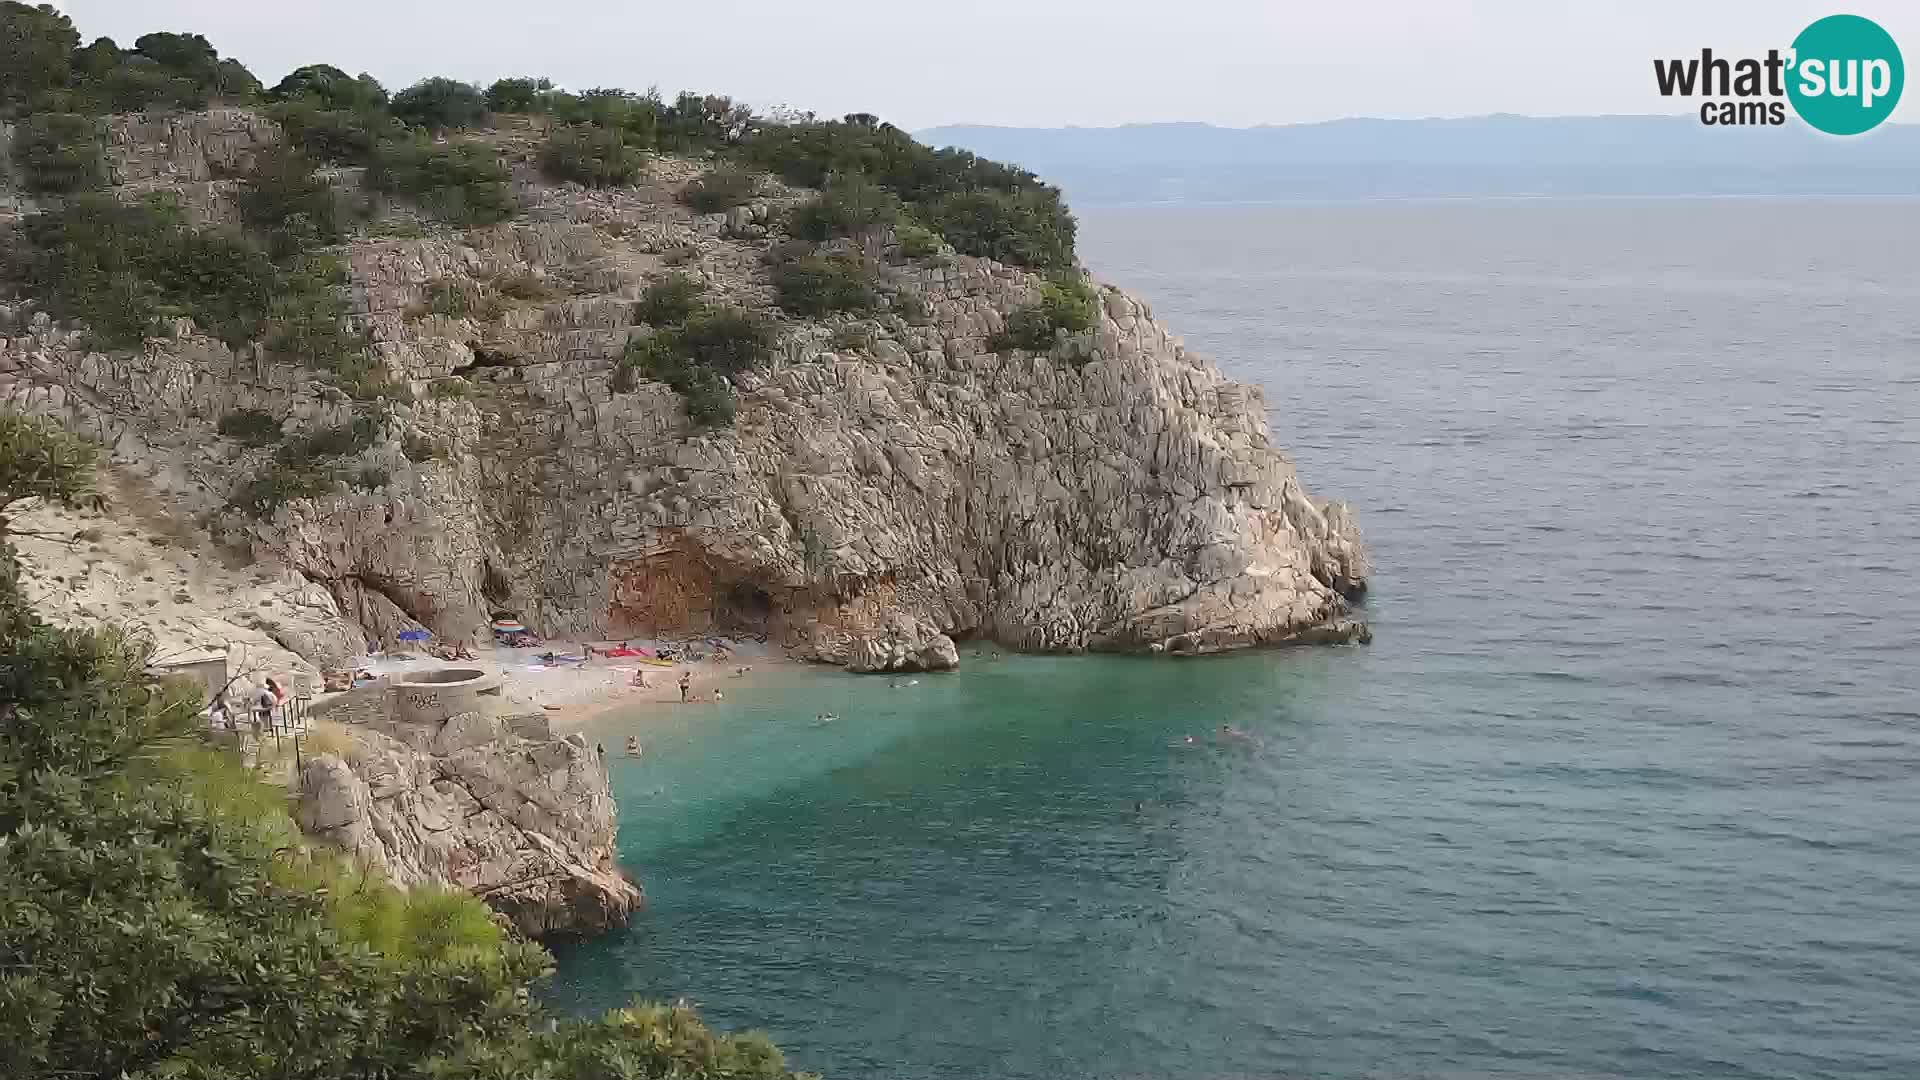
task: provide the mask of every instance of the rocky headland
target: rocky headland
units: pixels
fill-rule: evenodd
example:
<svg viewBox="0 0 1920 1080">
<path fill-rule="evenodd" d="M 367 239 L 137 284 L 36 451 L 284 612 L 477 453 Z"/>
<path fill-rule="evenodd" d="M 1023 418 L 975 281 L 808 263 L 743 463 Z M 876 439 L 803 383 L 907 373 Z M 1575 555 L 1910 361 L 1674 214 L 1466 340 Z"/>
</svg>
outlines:
<svg viewBox="0 0 1920 1080">
<path fill-rule="evenodd" d="M 180 558 L 169 607 L 151 620 L 163 650 L 247 639 L 317 669 L 337 668 L 407 630 L 478 642 L 501 609 L 556 640 L 756 634 L 800 658 L 869 671 L 944 669 L 958 664 L 955 639 L 980 638 L 1031 651 L 1197 654 L 1251 646 L 1365 639 L 1348 601 L 1365 591 L 1367 560 L 1347 507 L 1310 497 L 1268 432 L 1268 403 L 1180 344 L 1137 297 L 1087 281 L 1085 323 L 1023 348 L 1006 344 L 1010 325 L 1050 289 L 1049 276 L 880 226 L 833 237 L 823 249 L 870 267 L 876 302 L 851 311 L 784 311 L 770 270 L 816 192 L 761 175 L 738 206 L 700 214 L 684 196 L 716 166 L 701 155 L 656 154 L 631 182 L 591 188 L 542 176 L 543 117 L 501 117 L 467 141 L 507 164 L 516 213 L 491 225 L 447 226 L 398 195 L 370 195 L 365 225 L 335 247 L 346 326 L 362 337 L 375 395 L 179 316 L 137 348 L 102 348 L 86 324 L 53 318 L 31 293 L 0 302 L 0 406 L 51 417 L 107 447 L 114 471 L 174 528 L 255 568 L 209 592 Z M 446 881 L 474 890 L 529 932 L 611 925 L 639 898 L 611 866 L 613 812 L 603 765 L 577 739 L 531 738 L 483 714 L 411 733 L 364 729 L 353 753 L 319 756 L 301 772 L 302 825 L 403 882 Z M 124 202 L 165 194 L 197 229 L 239 228 L 242 177 L 286 137 L 257 109 L 216 108 L 100 121 L 107 190 Z M 737 406 L 728 424 L 695 422 L 684 394 L 631 368 L 632 349 L 662 332 L 646 320 L 649 289 L 681 275 L 710 303 L 753 314 L 774 330 L 767 361 L 730 373 Z M 59 588 L 67 617 L 109 620 L 167 586 L 86 582 L 83 544 L 33 551 L 28 572 Z M 0 231 L 60 202 L 0 185 Z M 342 193 L 357 189 L 360 169 L 335 165 L 318 174 Z M 327 458 L 289 488 L 292 447 Z"/>
</svg>

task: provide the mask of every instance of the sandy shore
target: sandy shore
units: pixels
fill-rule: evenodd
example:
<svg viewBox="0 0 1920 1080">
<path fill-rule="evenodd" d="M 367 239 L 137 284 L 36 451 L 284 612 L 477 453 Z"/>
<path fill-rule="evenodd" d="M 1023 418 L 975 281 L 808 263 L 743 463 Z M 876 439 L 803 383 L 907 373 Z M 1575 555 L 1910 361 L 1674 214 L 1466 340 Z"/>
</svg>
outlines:
<svg viewBox="0 0 1920 1080">
<path fill-rule="evenodd" d="M 776 650 L 754 642 L 729 643 L 727 656 L 665 666 L 641 663 L 636 659 L 594 655 L 588 662 L 552 665 L 539 661 L 538 654 L 547 651 L 580 656 L 582 644 L 546 645 L 533 649 L 499 649 L 481 653 L 483 661 L 490 661 L 502 672 L 506 696 L 518 707 L 545 710 L 555 731 L 577 730 L 599 713 L 645 703 L 676 707 L 680 704 L 678 682 L 684 672 L 692 675 L 692 700 L 710 702 L 715 691 L 729 692 L 774 669 L 798 665 Z M 633 686 L 634 677 L 643 672 L 647 686 Z M 590 643 L 597 651 L 609 648 L 613 643 Z"/>
</svg>

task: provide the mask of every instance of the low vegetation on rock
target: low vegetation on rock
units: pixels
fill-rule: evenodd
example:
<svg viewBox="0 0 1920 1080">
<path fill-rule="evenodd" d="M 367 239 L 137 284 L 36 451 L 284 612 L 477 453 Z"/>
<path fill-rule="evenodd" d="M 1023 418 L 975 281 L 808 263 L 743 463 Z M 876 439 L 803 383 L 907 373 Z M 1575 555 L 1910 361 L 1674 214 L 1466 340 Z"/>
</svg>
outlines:
<svg viewBox="0 0 1920 1080">
<path fill-rule="evenodd" d="M 778 331 L 762 317 L 737 308 L 721 306 L 698 307 L 680 321 L 630 344 L 614 374 L 613 387 L 618 393 L 632 390 L 640 378 L 665 383 L 684 397 L 687 415 L 699 427 L 718 427 L 732 424 L 736 406 L 731 378 L 763 364 L 772 357 Z"/>
<path fill-rule="evenodd" d="M 68 113 L 40 113 L 25 118 L 15 129 L 11 152 L 24 189 L 37 194 L 68 194 L 101 188 L 106 181 L 97 121 L 92 117 Z"/>
<path fill-rule="evenodd" d="M 635 306 L 634 315 L 637 320 L 655 326 L 667 326 L 685 321 L 700 305 L 700 297 L 704 291 L 704 285 L 700 280 L 686 274 L 674 273 L 649 284 Z"/>
<path fill-rule="evenodd" d="M 498 223 L 512 217 L 516 210 L 509 173 L 492 148 L 477 142 L 438 144 L 423 138 L 386 140 L 377 147 L 365 174 L 368 185 L 376 190 L 409 198 L 442 221 L 461 226 L 478 226 Z"/>
<path fill-rule="evenodd" d="M 540 163 L 543 176 L 554 182 L 574 182 L 597 188 L 631 184 L 646 168 L 646 153 L 629 143 L 629 137 L 623 129 L 586 124 L 559 128 L 551 133 L 542 152 Z"/>
<path fill-rule="evenodd" d="M 697 213 L 718 213 L 745 204 L 754 197 L 758 186 L 758 177 L 750 171 L 732 167 L 720 167 L 689 183 L 682 193 L 682 200 Z"/>
<path fill-rule="evenodd" d="M 868 261 L 856 253 L 840 251 L 821 251 L 779 259 L 771 269 L 779 305 L 787 312 L 804 317 L 819 317 L 838 312 L 865 313 L 879 307 L 876 270 Z"/>
<path fill-rule="evenodd" d="M 1051 350 L 1061 335 L 1083 332 L 1091 328 L 1097 315 L 1097 299 L 1083 278 L 1071 277 L 1046 282 L 1040 287 L 1038 300 L 1014 310 L 1007 316 L 1004 329 L 989 343 L 996 351 L 1021 350 L 1044 352 Z"/>
</svg>

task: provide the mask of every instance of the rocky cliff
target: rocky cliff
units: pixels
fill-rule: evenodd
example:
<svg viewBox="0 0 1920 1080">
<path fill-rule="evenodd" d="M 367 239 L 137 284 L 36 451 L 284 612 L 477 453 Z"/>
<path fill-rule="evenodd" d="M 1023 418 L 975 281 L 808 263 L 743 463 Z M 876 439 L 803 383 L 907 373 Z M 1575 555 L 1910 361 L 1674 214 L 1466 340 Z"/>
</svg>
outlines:
<svg viewBox="0 0 1920 1080">
<path fill-rule="evenodd" d="M 378 433 L 350 464 L 378 483 L 288 503 L 263 520 L 223 510 L 230 492 L 272 454 L 216 437 L 217 421 L 235 409 L 265 410 L 296 434 L 342 423 L 364 408 L 301 369 L 220 343 L 185 321 L 134 355 L 89 352 L 84 333 L 14 304 L 0 348 L 0 401 L 58 417 L 108 444 L 117 464 L 243 545 L 325 589 L 344 628 L 386 638 L 417 625 L 454 638 L 479 634 L 490 609 L 509 608 L 550 636 L 615 637 L 741 629 L 768 633 L 801 656 L 877 671 L 948 663 L 952 637 L 984 636 L 1020 649 L 1203 652 L 1249 645 L 1356 637 L 1346 601 L 1365 587 L 1366 560 L 1348 510 L 1310 498 L 1267 430 L 1267 403 L 1182 346 L 1137 298 L 1102 286 L 1094 325 L 1043 354 L 991 351 L 989 340 L 1041 282 L 1018 268 L 954 254 L 907 259 L 889 234 L 864 238 L 887 295 L 917 297 L 926 317 L 783 319 L 779 359 L 738 379 L 740 413 L 729 430 L 695 430 L 672 389 L 647 381 L 619 393 L 611 376 L 627 342 L 648 332 L 633 315 L 641 289 L 670 269 L 702 279 L 710 297 L 759 310 L 774 308 L 764 256 L 782 237 L 783 211 L 808 195 L 767 179 L 757 200 L 726 214 L 695 215 L 675 196 L 705 165 L 662 156 L 638 185 L 602 191 L 540 183 L 531 166 L 534 133 L 506 129 L 488 137 L 515 166 L 522 213 L 506 224 L 349 244 L 352 319 L 369 333 L 378 362 L 417 393 L 380 414 Z M 242 109 L 166 118 L 113 121 L 110 170 L 124 193 L 171 190 L 201 222 L 228 221 L 233 171 L 278 136 L 272 124 Z M 491 299 L 472 312 L 434 314 L 429 296 L 451 288 Z"/>
<path fill-rule="evenodd" d="M 471 891 L 529 936 L 599 931 L 623 924 L 642 899 L 641 890 L 614 867 L 614 808 L 603 763 L 579 734 L 553 739 L 538 716 L 521 723 L 465 712 L 432 729 L 411 724 L 353 728 L 351 749 L 309 757 L 300 773 L 298 818 L 303 830 L 360 858 L 403 887 L 426 883 L 450 885 Z"/>
</svg>

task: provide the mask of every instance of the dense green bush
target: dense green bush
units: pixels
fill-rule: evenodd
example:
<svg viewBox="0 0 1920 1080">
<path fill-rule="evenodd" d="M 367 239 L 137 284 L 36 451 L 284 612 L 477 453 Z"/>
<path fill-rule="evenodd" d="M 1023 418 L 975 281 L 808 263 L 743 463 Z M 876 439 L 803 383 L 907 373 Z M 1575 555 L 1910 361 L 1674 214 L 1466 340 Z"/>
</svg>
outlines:
<svg viewBox="0 0 1920 1080">
<path fill-rule="evenodd" d="M 199 35 L 156 33 L 139 37 L 133 50 L 121 50 L 111 39 L 101 38 L 82 49 L 71 21 L 47 5 L 36 7 L 10 1 L 0 4 L 0 115 L 21 115 L 40 111 L 97 114 L 155 108 L 202 109 L 215 100 L 242 102 L 254 99 L 261 92 L 259 82 L 238 62 L 221 59 L 210 43 Z"/>
<path fill-rule="evenodd" d="M 745 204 L 753 198 L 758 189 L 758 178 L 753 172 L 729 166 L 722 166 L 711 171 L 687 185 L 681 196 L 683 202 L 698 213 L 717 213 Z"/>
<path fill-rule="evenodd" d="M 820 196 L 794 208 L 789 217 L 788 228 L 795 237 L 823 242 L 833 236 L 858 235 L 870 229 L 894 226 L 901 218 L 901 202 L 896 196 L 859 176 L 833 182 Z"/>
<path fill-rule="evenodd" d="M 636 320 L 657 326 L 665 326 L 683 321 L 699 307 L 699 298 L 706 287 L 701 280 L 685 274 L 674 273 L 649 284 L 633 309 Z"/>
<path fill-rule="evenodd" d="M 676 332 L 676 340 L 680 349 L 697 364 L 731 376 L 759 366 L 771 359 L 778 333 L 771 323 L 757 314 L 729 306 L 715 306 L 697 310 L 684 321 Z"/>
<path fill-rule="evenodd" d="M 938 229 L 957 250 L 1041 269 L 1065 270 L 1072 267 L 1076 227 L 1057 190 L 1026 171 L 955 149 L 934 150 L 919 143 L 904 131 L 866 116 L 852 116 L 843 121 L 761 125 L 737 148 L 738 157 L 773 171 L 795 185 L 823 188 L 835 177 L 861 176 L 899 197 L 915 220 Z"/>
<path fill-rule="evenodd" d="M 543 175 L 556 182 L 572 181 L 592 187 L 606 187 L 630 184 L 645 170 L 646 158 L 643 152 L 629 144 L 627 134 L 620 129 L 589 124 L 554 129 L 542 151 L 540 161 Z"/>
<path fill-rule="evenodd" d="M 314 175 L 315 162 L 295 148 L 277 146 L 258 153 L 251 167 L 244 176 L 234 199 L 244 221 L 267 237 L 268 251 L 277 258 L 292 258 L 314 245 L 330 245 L 342 240 L 347 222 L 339 197 L 332 187 Z"/>
<path fill-rule="evenodd" d="M 47 97 L 68 86 L 72 73 L 74 52 L 79 48 L 80 36 L 69 17 L 47 4 L 36 6 L 10 1 L 0 4 L 0 116 L 15 116 L 45 105 Z"/>
<path fill-rule="evenodd" d="M 276 294 L 286 286 L 286 275 L 266 255 L 232 237 L 188 225 L 177 204 L 158 196 L 139 203 L 124 203 L 104 194 L 72 197 L 62 208 L 34 215 L 21 224 L 18 242 L 0 252 L 0 278 L 34 296 L 55 318 L 84 320 L 97 342 L 109 347 L 133 346 L 159 330 L 162 318 L 189 315 L 200 327 L 237 347 L 259 335 Z"/>
<path fill-rule="evenodd" d="M 319 64 L 304 66 L 294 70 L 266 93 L 274 102 L 301 102 L 316 110 L 333 111 L 377 110 L 385 108 L 389 99 L 385 88 L 369 75 L 363 74 L 356 78 L 331 65 Z"/>
<path fill-rule="evenodd" d="M 1014 193 L 986 189 L 948 194 L 922 205 L 918 210 L 959 252 L 1038 269 L 1069 270 L 1074 264 L 1076 226 L 1071 216 L 1060 207 L 1057 192 L 1030 189 Z"/>
<path fill-rule="evenodd" d="M 940 234 L 915 222 L 902 220 L 897 226 L 895 234 L 903 256 L 908 259 L 918 259 L 931 257 L 940 253 L 944 240 Z"/>
<path fill-rule="evenodd" d="M 281 439 L 282 421 L 270 413 L 256 409 L 242 409 L 228 412 L 221 417 L 217 426 L 218 433 L 223 437 L 230 438 L 249 446 L 257 447 L 271 445 Z"/>
<path fill-rule="evenodd" d="M 719 427 L 731 425 L 737 409 L 731 383 L 723 373 L 698 364 L 686 354 L 671 331 L 663 331 L 629 346 L 620 366 L 616 371 L 614 388 L 618 391 L 632 390 L 636 375 L 667 384 L 682 396 L 688 418 L 700 427 Z"/>
<path fill-rule="evenodd" d="M 731 424 L 736 409 L 730 377 L 766 363 L 772 356 L 778 333 L 771 323 L 756 315 L 733 307 L 707 307 L 694 310 L 682 323 L 660 330 L 630 345 L 615 373 L 613 388 L 621 393 L 632 389 L 638 375 L 667 384 L 683 396 L 688 415 L 699 426 L 716 427 Z"/>
<path fill-rule="evenodd" d="M 383 138 L 398 137 L 402 130 L 391 116 L 377 110 L 338 110 L 321 108 L 305 97 L 269 107 L 268 114 L 282 126 L 288 142 L 315 160 L 328 163 L 365 165 L 371 163 Z"/>
<path fill-rule="evenodd" d="M 11 148 L 11 155 L 26 190 L 37 193 L 66 194 L 100 188 L 107 182 L 97 122 L 90 117 L 68 113 L 41 113 L 27 117 L 16 127 Z"/>
<path fill-rule="evenodd" d="M 989 344 L 996 351 L 1020 349 L 1037 352 L 1051 351 L 1061 333 L 1081 333 L 1091 328 L 1098 313 L 1096 296 L 1083 279 L 1076 277 L 1047 282 L 1040 287 L 1038 300 L 1009 313 L 1004 330 Z"/>
<path fill-rule="evenodd" d="M 391 113 L 403 122 L 433 131 L 441 131 L 479 126 L 487 112 L 485 96 L 479 88 L 470 84 L 442 77 L 433 77 L 421 81 L 393 95 L 390 104 Z"/>
<path fill-rule="evenodd" d="M 547 95 L 553 90 L 553 82 L 548 78 L 516 77 L 497 80 L 488 87 L 484 95 L 485 108 L 491 113 L 534 113 L 548 111 Z"/>
<path fill-rule="evenodd" d="M 772 275 L 779 304 L 785 310 L 801 316 L 816 317 L 836 312 L 863 312 L 875 309 L 879 302 L 875 270 L 866 260 L 855 254 L 819 252 L 783 260 L 774 266 Z"/>
<path fill-rule="evenodd" d="M 516 210 L 508 172 L 492 148 L 476 143 L 437 145 L 424 140 L 404 139 L 382 143 L 366 173 L 367 183 L 377 190 L 412 198 L 437 218 L 458 225 L 488 225 L 508 219 Z"/>
</svg>

